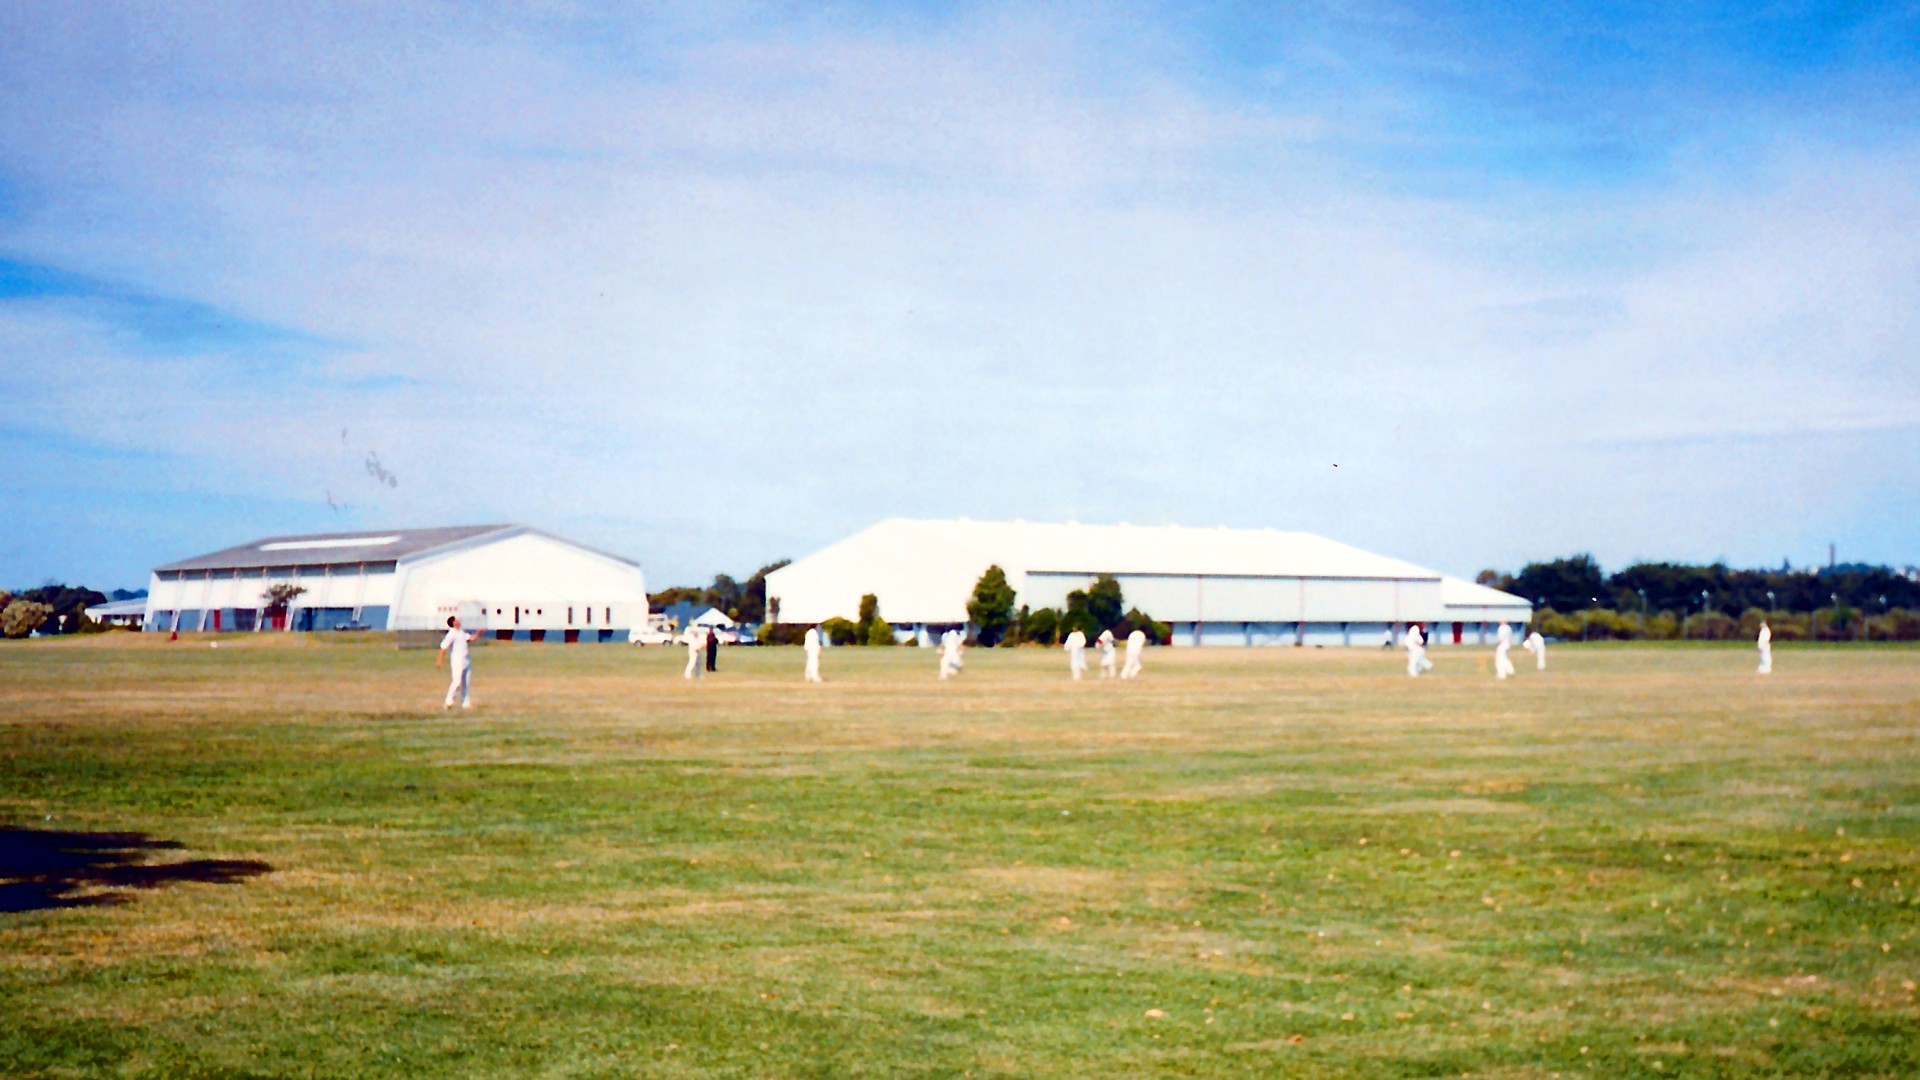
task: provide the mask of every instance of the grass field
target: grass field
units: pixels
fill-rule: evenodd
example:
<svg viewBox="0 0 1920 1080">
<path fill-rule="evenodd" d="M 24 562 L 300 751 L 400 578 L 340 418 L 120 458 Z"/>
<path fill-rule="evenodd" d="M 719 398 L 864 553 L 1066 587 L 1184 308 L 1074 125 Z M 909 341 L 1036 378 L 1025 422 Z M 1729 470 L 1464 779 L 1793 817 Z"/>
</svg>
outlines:
<svg viewBox="0 0 1920 1080">
<path fill-rule="evenodd" d="M 1920 650 L 1781 647 L 1771 679 L 1754 677 L 1749 648 L 1560 647 L 1550 670 L 1495 684 L 1482 651 L 1437 650 L 1434 676 L 1407 680 L 1400 655 L 1371 650 L 1151 650 L 1141 681 L 1069 683 L 1058 652 L 973 650 L 962 680 L 938 683 L 930 650 L 831 650 L 825 686 L 803 686 L 797 649 L 724 650 L 720 675 L 685 684 L 679 650 L 491 644 L 476 651 L 476 709 L 443 714 L 432 654 L 284 634 L 203 642 L 114 635 L 0 647 L 0 895 L 0 1076 L 226 1076 L 1920 1076 Z"/>
</svg>

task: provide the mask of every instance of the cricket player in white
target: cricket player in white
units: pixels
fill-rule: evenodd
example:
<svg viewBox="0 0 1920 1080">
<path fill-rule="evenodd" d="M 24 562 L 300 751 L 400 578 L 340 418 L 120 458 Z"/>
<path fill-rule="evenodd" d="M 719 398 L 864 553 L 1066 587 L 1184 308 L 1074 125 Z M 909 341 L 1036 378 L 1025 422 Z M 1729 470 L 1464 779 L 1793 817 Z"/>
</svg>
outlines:
<svg viewBox="0 0 1920 1080">
<path fill-rule="evenodd" d="M 1535 655 L 1537 670 L 1546 670 L 1546 645 L 1543 637 L 1536 629 L 1529 632 L 1522 644 L 1523 649 Z"/>
<path fill-rule="evenodd" d="M 1083 632 L 1075 628 L 1061 645 L 1067 651 L 1071 675 L 1074 680 L 1081 679 L 1086 668 L 1084 652 L 1087 642 Z"/>
<path fill-rule="evenodd" d="M 463 708 L 470 708 L 471 670 L 469 643 L 480 635 L 477 631 L 470 635 L 461 629 L 460 619 L 456 616 L 450 616 L 447 621 L 449 629 L 441 643 L 435 666 L 439 667 L 448 660 L 451 652 L 450 683 L 442 709 L 452 707 L 457 695 Z"/>
<path fill-rule="evenodd" d="M 1424 671 L 1432 669 L 1433 665 L 1426 657 L 1425 636 L 1419 624 L 1410 624 L 1406 630 L 1404 641 L 1408 656 L 1408 675 L 1416 677 Z"/>
<path fill-rule="evenodd" d="M 701 678 L 701 663 L 705 642 L 705 630 L 701 626 L 690 626 L 683 636 L 688 648 L 688 662 L 682 677 L 691 680 Z"/>
<path fill-rule="evenodd" d="M 1770 674 L 1772 669 L 1771 644 L 1772 635 L 1769 624 L 1763 620 L 1758 631 L 1757 646 L 1759 654 L 1758 674 Z"/>
<path fill-rule="evenodd" d="M 1503 622 L 1499 626 L 1496 637 L 1495 660 L 1496 679 L 1503 680 L 1515 674 L 1515 669 L 1510 657 L 1510 651 L 1512 644 L 1512 630 L 1509 624 Z"/>
<path fill-rule="evenodd" d="M 816 683 L 823 681 L 820 672 L 821 637 L 817 627 L 809 626 L 803 637 L 803 646 L 806 659 L 804 681 Z"/>
<path fill-rule="evenodd" d="M 950 629 L 941 636 L 940 673 L 939 677 L 943 680 L 959 673 L 963 663 L 961 654 L 964 647 L 964 635 L 957 629 Z"/>
<path fill-rule="evenodd" d="M 1127 639 L 1125 664 L 1120 677 L 1124 679 L 1132 679 L 1140 673 L 1142 665 L 1141 660 L 1147 637 L 1142 629 L 1133 629 Z"/>
<path fill-rule="evenodd" d="M 1101 660 L 1101 675 L 1102 679 L 1115 677 L 1117 673 L 1117 661 L 1115 645 L 1115 638 L 1111 629 L 1104 629 L 1096 640 Z"/>
</svg>

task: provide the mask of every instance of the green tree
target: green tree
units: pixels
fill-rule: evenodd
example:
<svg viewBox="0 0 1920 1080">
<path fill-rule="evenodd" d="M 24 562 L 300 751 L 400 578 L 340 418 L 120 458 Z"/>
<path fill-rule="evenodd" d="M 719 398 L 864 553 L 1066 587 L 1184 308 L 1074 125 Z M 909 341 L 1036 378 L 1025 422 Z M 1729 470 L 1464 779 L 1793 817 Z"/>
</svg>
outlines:
<svg viewBox="0 0 1920 1080">
<path fill-rule="evenodd" d="M 855 624 L 855 641 L 861 644 L 873 644 L 871 629 L 876 622 L 883 622 L 879 617 L 879 603 L 877 595 L 870 593 L 862 595 L 858 608 L 858 617 Z M 888 644 L 892 643 L 889 637 Z"/>
<path fill-rule="evenodd" d="M 1591 607 L 1594 599 L 1603 596 L 1603 579 L 1599 566 L 1591 555 L 1580 554 L 1547 562 L 1526 564 L 1515 579 L 1512 591 L 1526 599 L 1562 611 L 1575 611 Z"/>
<path fill-rule="evenodd" d="M 284 614 L 296 598 L 307 591 L 305 587 L 284 583 L 277 583 L 271 586 L 261 595 L 266 611 L 271 615 Z"/>
<path fill-rule="evenodd" d="M 871 646 L 893 646 L 897 644 L 891 625 L 877 615 L 868 622 L 865 633 L 864 644 Z"/>
<path fill-rule="evenodd" d="M 1086 593 L 1086 611 L 1100 630 L 1115 629 L 1122 620 L 1125 607 L 1121 585 L 1111 574 L 1101 574 Z M 1088 636 L 1097 636 L 1097 630 Z"/>
<path fill-rule="evenodd" d="M 726 614 L 731 618 L 738 619 L 744 590 L 742 586 L 729 575 L 717 573 L 712 585 L 702 592 L 699 601 Z"/>
<path fill-rule="evenodd" d="M 1067 595 L 1065 612 L 1060 616 L 1058 634 L 1063 640 L 1075 630 L 1079 630 L 1090 640 L 1097 637 L 1100 628 L 1089 610 L 1090 597 L 1086 591 L 1074 590 Z"/>
<path fill-rule="evenodd" d="M 967 605 L 968 618 L 975 628 L 977 641 L 985 647 L 999 643 L 1013 626 L 1015 593 L 1007 580 L 1004 569 L 992 564 L 979 578 Z"/>
<path fill-rule="evenodd" d="M 24 638 L 40 627 L 52 615 L 52 609 L 49 605 L 26 599 L 12 599 L 0 613 L 0 633 L 9 638 Z"/>
<path fill-rule="evenodd" d="M 766 592 L 766 578 L 772 572 L 788 565 L 790 560 L 780 559 L 757 570 L 742 586 L 737 618 L 743 621 L 756 623 L 768 620 Z"/>
<path fill-rule="evenodd" d="M 1021 635 L 1026 641 L 1045 646 L 1054 644 L 1060 632 L 1061 613 L 1051 608 L 1039 608 L 1028 613 L 1020 629 Z"/>
<path fill-rule="evenodd" d="M 665 608 L 681 602 L 700 603 L 706 591 L 697 587 L 681 586 L 667 588 L 649 594 L 649 602 L 652 607 Z"/>
<path fill-rule="evenodd" d="M 1136 607 L 1128 610 L 1115 628 L 1115 633 L 1122 638 L 1129 636 L 1134 629 L 1139 629 L 1144 633 L 1150 643 L 1158 645 L 1168 644 L 1171 639 L 1171 629 L 1168 624 L 1154 620 Z"/>
<path fill-rule="evenodd" d="M 854 623 L 842 617 L 835 617 L 826 620 L 820 624 L 821 632 L 833 646 L 841 646 L 853 644 L 857 639 L 857 629 Z"/>
</svg>

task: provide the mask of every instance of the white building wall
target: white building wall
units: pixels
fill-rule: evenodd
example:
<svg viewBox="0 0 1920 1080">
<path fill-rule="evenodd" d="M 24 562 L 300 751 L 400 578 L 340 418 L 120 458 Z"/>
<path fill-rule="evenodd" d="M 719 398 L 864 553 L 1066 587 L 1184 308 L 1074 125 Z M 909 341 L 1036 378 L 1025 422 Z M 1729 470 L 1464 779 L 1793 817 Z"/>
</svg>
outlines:
<svg viewBox="0 0 1920 1080">
<path fill-rule="evenodd" d="M 628 630 L 646 617 L 647 605 L 644 576 L 639 567 L 536 533 L 529 532 L 401 561 L 398 600 L 392 614 L 392 629 L 433 629 L 444 625 L 446 611 L 470 602 L 486 609 L 486 630 Z M 585 621 L 588 606 L 594 608 L 591 626 Z"/>
<path fill-rule="evenodd" d="M 632 564 L 531 531 L 501 537 L 479 537 L 470 543 L 400 561 L 396 567 L 348 565 L 186 571 L 177 576 L 150 575 L 146 619 L 149 629 L 214 630 L 213 611 L 221 611 L 221 630 L 235 630 L 235 609 L 252 612 L 260 626 L 266 589 L 275 584 L 294 584 L 307 590 L 293 601 L 287 625 L 299 628 L 303 612 L 326 609 L 335 623 L 365 618 L 388 629 L 431 629 L 443 627 L 448 612 L 486 610 L 485 629 L 543 630 L 558 639 L 565 630 L 624 632 L 645 620 L 648 609 L 643 572 Z"/>
<path fill-rule="evenodd" d="M 855 618 L 861 596 L 870 592 L 878 598 L 881 617 L 896 625 L 959 623 L 966 621 L 966 605 L 979 578 L 991 563 L 977 553 L 945 543 L 921 531 L 889 522 L 865 531 L 768 575 L 767 590 L 770 600 L 778 600 L 778 622 L 793 624 L 819 623 L 834 617 Z M 1017 592 L 1026 584 L 1013 567 L 1003 566 Z"/>
<path fill-rule="evenodd" d="M 266 606 L 264 594 L 274 584 L 292 584 L 306 589 L 293 602 L 292 611 L 309 608 L 347 609 L 357 614 L 365 608 L 391 606 L 395 593 L 395 573 L 391 570 L 356 566 L 215 569 L 183 571 L 177 576 L 150 575 L 146 620 L 152 626 L 158 612 L 172 612 L 166 628 L 188 630 L 215 629 L 213 612 L 221 611 L 220 630 L 235 629 L 234 611 L 252 612 L 257 619 Z"/>
<path fill-rule="evenodd" d="M 882 615 L 898 627 L 962 622 L 972 589 L 988 565 L 996 563 L 1006 571 L 1018 605 L 1064 609 L 1068 592 L 1090 588 L 1100 568 L 1086 565 L 1106 557 L 1135 571 L 1113 570 L 1128 604 L 1173 627 L 1175 640 L 1219 644 L 1349 645 L 1378 647 L 1384 630 L 1416 621 L 1433 629 L 1448 618 L 1442 574 L 1308 535 L 1250 531 L 890 520 L 876 525 L 768 576 L 768 594 L 779 600 L 778 621 L 807 624 L 836 616 L 853 618 L 862 593 L 877 594 Z M 1298 569 L 1294 575 L 1260 573 L 1267 566 Z M 1481 588 L 1475 600 L 1505 595 Z M 1184 561 L 1196 572 L 1178 572 Z M 1022 562 L 1019 551 L 1038 562 Z"/>
</svg>

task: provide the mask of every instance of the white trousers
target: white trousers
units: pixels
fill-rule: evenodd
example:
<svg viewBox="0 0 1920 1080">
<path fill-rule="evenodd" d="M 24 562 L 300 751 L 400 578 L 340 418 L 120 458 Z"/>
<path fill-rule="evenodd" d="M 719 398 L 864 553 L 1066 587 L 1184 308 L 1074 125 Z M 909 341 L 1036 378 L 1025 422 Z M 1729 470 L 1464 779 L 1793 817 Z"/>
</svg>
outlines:
<svg viewBox="0 0 1920 1080">
<path fill-rule="evenodd" d="M 1772 669 L 1771 649 L 1770 645 L 1759 648 L 1758 674 L 1770 674 Z"/>
<path fill-rule="evenodd" d="M 1140 673 L 1142 667 L 1140 654 L 1129 651 L 1125 665 L 1120 675 L 1121 679 L 1132 679 Z"/>
<path fill-rule="evenodd" d="M 1515 674 L 1515 669 L 1509 654 L 1509 646 L 1496 646 L 1494 661 L 1497 679 L 1505 679 Z"/>
<path fill-rule="evenodd" d="M 809 651 L 806 655 L 806 661 L 804 679 L 808 682 L 822 682 L 819 667 L 820 657 L 818 651 Z"/>
<path fill-rule="evenodd" d="M 1069 650 L 1069 662 L 1071 675 L 1074 680 L 1081 679 L 1086 669 L 1086 663 L 1083 649 Z"/>
<path fill-rule="evenodd" d="M 1431 670 L 1433 665 L 1426 657 L 1426 650 L 1422 648 L 1409 650 L 1408 667 L 1408 675 L 1417 677 L 1422 671 Z"/>
<path fill-rule="evenodd" d="M 450 673 L 450 683 L 443 707 L 451 707 L 458 698 L 462 707 L 470 707 L 471 669 L 471 662 L 454 666 Z"/>
<path fill-rule="evenodd" d="M 687 666 L 683 674 L 686 679 L 695 679 L 700 677 L 701 650 L 694 648 L 690 648 Z"/>
<path fill-rule="evenodd" d="M 1117 657 L 1114 651 L 1108 650 L 1101 653 L 1101 678 L 1111 678 L 1116 675 L 1117 665 Z"/>
</svg>

